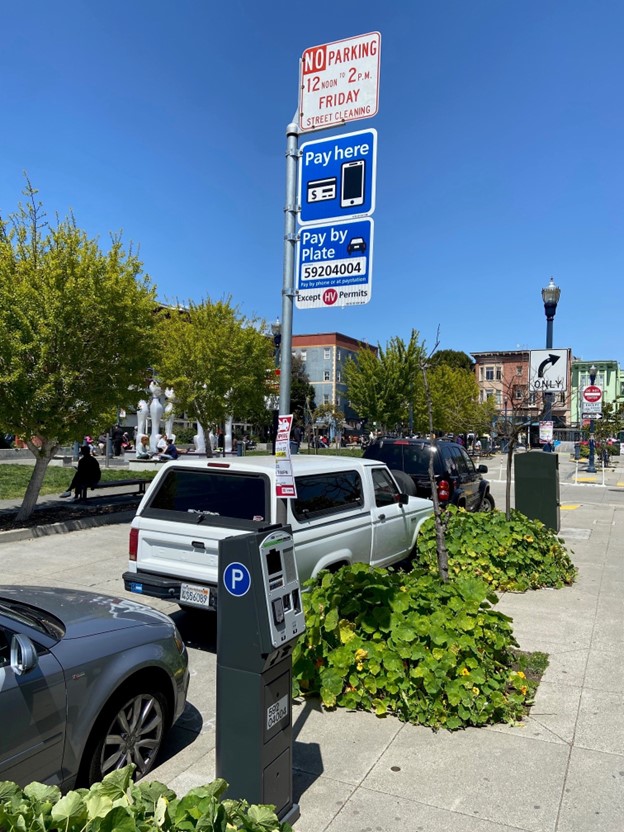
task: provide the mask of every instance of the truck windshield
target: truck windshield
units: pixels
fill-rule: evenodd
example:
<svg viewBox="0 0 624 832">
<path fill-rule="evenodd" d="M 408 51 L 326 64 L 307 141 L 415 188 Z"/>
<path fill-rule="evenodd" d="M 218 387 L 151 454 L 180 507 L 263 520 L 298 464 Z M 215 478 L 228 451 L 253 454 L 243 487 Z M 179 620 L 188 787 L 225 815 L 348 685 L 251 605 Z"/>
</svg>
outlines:
<svg viewBox="0 0 624 832">
<path fill-rule="evenodd" d="M 187 520 L 198 522 L 216 520 L 223 518 L 261 522 L 267 522 L 269 512 L 268 489 L 266 477 L 260 475 L 235 473 L 216 471 L 171 469 L 164 478 L 149 504 L 148 509 L 151 515 L 156 511 L 175 512 L 185 516 Z"/>
</svg>

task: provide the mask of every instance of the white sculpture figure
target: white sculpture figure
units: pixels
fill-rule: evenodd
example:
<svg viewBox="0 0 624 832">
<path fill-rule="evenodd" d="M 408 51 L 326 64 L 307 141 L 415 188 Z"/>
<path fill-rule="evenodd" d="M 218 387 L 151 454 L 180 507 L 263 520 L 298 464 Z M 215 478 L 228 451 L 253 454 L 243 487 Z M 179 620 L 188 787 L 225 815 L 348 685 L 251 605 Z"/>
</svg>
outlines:
<svg viewBox="0 0 624 832">
<path fill-rule="evenodd" d="M 206 448 L 205 435 L 204 430 L 201 424 L 197 421 L 197 434 L 193 437 L 193 441 L 196 453 L 206 453 Z"/>
<path fill-rule="evenodd" d="M 225 427 L 224 448 L 225 454 L 230 454 L 232 451 L 232 435 L 233 417 L 228 415 L 225 422 Z"/>
<path fill-rule="evenodd" d="M 212 428 L 211 428 L 208 435 L 208 440 L 210 447 L 213 452 L 217 449 L 217 439 L 214 433 Z"/>
<path fill-rule="evenodd" d="M 149 410 L 147 402 L 145 399 L 141 399 L 138 403 L 137 416 L 137 437 L 147 433 L 147 422 L 149 414 Z"/>
<path fill-rule="evenodd" d="M 158 452 L 157 444 L 160 437 L 160 424 L 163 412 L 163 406 L 160 400 L 162 393 L 162 389 L 156 382 L 152 380 L 149 386 L 152 397 L 149 408 L 151 424 L 150 445 L 150 449 L 154 453 Z"/>
<path fill-rule="evenodd" d="M 167 437 L 172 439 L 175 443 L 175 434 L 173 433 L 174 411 L 174 407 L 176 399 L 173 388 L 165 388 L 165 396 L 167 400 L 164 408 L 165 426 L 165 430 Z"/>
</svg>

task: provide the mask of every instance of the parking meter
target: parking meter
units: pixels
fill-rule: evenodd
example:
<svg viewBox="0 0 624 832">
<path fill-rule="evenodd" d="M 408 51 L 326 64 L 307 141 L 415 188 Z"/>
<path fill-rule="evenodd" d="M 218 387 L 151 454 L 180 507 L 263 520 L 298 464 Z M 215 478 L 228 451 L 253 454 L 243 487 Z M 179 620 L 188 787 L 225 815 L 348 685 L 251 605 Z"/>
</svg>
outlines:
<svg viewBox="0 0 624 832">
<path fill-rule="evenodd" d="M 280 820 L 292 823 L 299 817 L 299 808 L 292 798 L 292 720 L 291 716 L 292 652 L 297 639 L 306 629 L 291 529 L 283 526 L 272 526 L 258 532 L 229 538 L 220 542 L 217 614 L 217 679 L 216 774 L 229 783 L 228 797 L 247 800 L 251 803 L 274 804 Z"/>
</svg>

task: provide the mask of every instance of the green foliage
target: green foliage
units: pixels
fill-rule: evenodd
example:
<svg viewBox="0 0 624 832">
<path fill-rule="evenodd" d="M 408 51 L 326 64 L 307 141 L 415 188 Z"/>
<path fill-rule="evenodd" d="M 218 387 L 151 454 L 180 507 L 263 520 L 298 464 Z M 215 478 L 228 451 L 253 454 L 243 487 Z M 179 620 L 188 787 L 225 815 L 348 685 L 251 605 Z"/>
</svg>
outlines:
<svg viewBox="0 0 624 832">
<path fill-rule="evenodd" d="M 90 788 L 71 791 L 63 797 L 57 787 L 33 783 L 22 790 L 16 784 L 6 781 L 0 783 L 0 831 L 5 832 L 51 832 L 56 829 L 65 832 L 178 832 L 196 830 L 207 832 L 221 832 L 239 830 L 247 832 L 292 832 L 290 825 L 280 823 L 271 806 L 251 805 L 244 801 L 222 799 L 228 784 L 219 778 L 208 785 L 193 789 L 180 799 L 170 788 L 158 782 L 132 783 L 133 766 L 128 766 L 111 773 Z"/>
<path fill-rule="evenodd" d="M 471 372 L 473 376 L 475 363 L 467 353 L 450 349 L 445 349 L 436 351 L 431 360 L 432 367 L 436 367 L 442 365 Z"/>
<path fill-rule="evenodd" d="M 228 298 L 213 303 L 209 298 L 198 303 L 188 302 L 179 314 L 164 314 L 159 321 L 160 355 L 157 365 L 158 376 L 175 389 L 177 412 L 187 411 L 189 418 L 200 422 L 207 431 L 209 426 L 223 424 L 228 415 L 252 421 L 264 418 L 268 379 L 267 372 L 274 366 L 273 343 L 262 331 L 262 322 L 245 318 Z"/>
<path fill-rule="evenodd" d="M 305 362 L 301 358 L 299 354 L 293 354 L 291 366 L 291 393 L 290 397 L 291 403 L 290 409 L 294 417 L 294 420 L 302 425 L 305 423 L 306 409 L 306 405 L 312 410 L 315 410 L 315 389 L 310 383 Z"/>
<path fill-rule="evenodd" d="M 553 531 L 537 520 L 529 519 L 514 509 L 508 522 L 503 512 L 470 513 L 450 505 L 445 512 L 445 539 L 448 552 L 450 577 L 472 575 L 485 581 L 493 590 L 522 591 L 544 587 L 560 587 L 574 582 L 576 570 L 564 546 Z M 431 518 L 422 525 L 418 540 L 419 561 L 431 572 L 437 572 L 435 528 Z"/>
<path fill-rule="evenodd" d="M 25 439 L 38 436 L 45 455 L 87 433 L 96 433 L 114 420 L 116 408 L 134 406 L 136 393 L 129 389 L 143 374 L 151 359 L 155 298 L 148 279 L 141 275 L 142 265 L 134 253 L 125 251 L 119 238 L 114 236 L 107 252 L 80 229 L 72 215 L 50 227 L 41 206 L 35 198 L 37 192 L 29 183 L 24 193 L 28 201 L 6 222 L 0 221 L 0 396 L 3 428 Z"/>
<path fill-rule="evenodd" d="M 515 643 L 509 618 L 491 607 L 497 600 L 482 580 L 466 576 L 446 585 L 432 575 L 415 570 L 408 574 L 356 564 L 332 574 L 323 572 L 316 581 L 308 581 L 309 590 L 304 596 L 307 631 L 294 649 L 293 670 L 296 692 L 319 694 L 324 705 L 374 711 L 377 715 L 394 714 L 404 721 L 454 730 L 464 726 L 517 720 L 531 702 L 535 684 L 526 679 L 524 673 L 513 670 Z"/>
</svg>

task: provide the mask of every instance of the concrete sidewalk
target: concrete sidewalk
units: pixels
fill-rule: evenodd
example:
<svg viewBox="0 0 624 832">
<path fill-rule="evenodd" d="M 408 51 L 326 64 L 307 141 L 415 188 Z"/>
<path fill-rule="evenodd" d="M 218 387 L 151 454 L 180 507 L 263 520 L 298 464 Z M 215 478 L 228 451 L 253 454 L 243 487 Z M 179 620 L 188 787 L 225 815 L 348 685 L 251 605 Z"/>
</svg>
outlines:
<svg viewBox="0 0 624 832">
<path fill-rule="evenodd" d="M 580 578 L 571 588 L 504 595 L 499 608 L 514 618 L 514 631 L 522 649 L 547 651 L 551 657 L 529 718 L 516 728 L 502 725 L 451 733 L 437 732 L 365 713 L 323 712 L 316 702 L 305 702 L 294 707 L 294 781 L 302 816 L 296 825 L 297 832 L 397 832 L 512 832 L 623 832 L 624 824 L 624 492 L 616 483 L 624 479 L 622 470 L 611 469 L 607 486 L 573 486 L 561 471 L 562 535 L 573 552 Z M 128 525 L 121 525 L 0 546 L 4 582 L 78 586 L 124 596 L 120 575 L 126 569 Z M 180 794 L 214 777 L 215 715 L 215 632 L 212 617 L 188 616 L 169 602 L 145 600 L 173 615 L 189 647 L 192 674 L 188 709 L 178 723 L 153 778 L 165 782 Z M 497 505 L 503 508 L 505 483 L 491 481 Z"/>
</svg>

